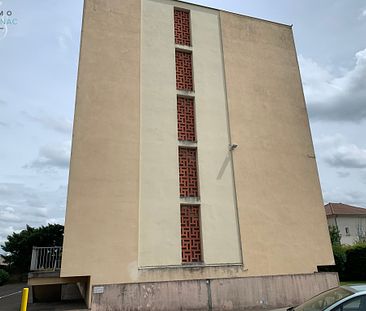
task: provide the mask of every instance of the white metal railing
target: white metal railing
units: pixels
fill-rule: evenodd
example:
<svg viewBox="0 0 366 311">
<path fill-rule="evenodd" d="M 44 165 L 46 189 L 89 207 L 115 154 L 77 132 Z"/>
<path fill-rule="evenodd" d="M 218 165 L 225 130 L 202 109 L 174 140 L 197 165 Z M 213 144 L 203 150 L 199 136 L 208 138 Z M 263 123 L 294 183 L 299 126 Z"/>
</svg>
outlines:
<svg viewBox="0 0 366 311">
<path fill-rule="evenodd" d="M 30 271 L 45 271 L 43 272 L 60 270 L 61 266 L 62 251 L 62 247 L 58 246 L 52 247 L 33 247 L 32 254 Z"/>
</svg>

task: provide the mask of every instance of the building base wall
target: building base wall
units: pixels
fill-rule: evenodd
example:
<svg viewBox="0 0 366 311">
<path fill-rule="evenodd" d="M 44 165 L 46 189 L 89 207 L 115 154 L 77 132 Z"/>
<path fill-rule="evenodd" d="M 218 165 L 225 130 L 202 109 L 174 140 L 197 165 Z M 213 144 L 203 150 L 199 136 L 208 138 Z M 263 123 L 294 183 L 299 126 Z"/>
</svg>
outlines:
<svg viewBox="0 0 366 311">
<path fill-rule="evenodd" d="M 30 303 L 41 302 L 53 302 L 77 300 L 84 300 L 87 305 L 89 301 L 87 290 L 90 282 L 88 277 L 70 277 L 62 278 L 59 271 L 50 271 L 34 272 L 35 271 L 28 273 L 28 283 L 30 290 L 29 301 Z"/>
<path fill-rule="evenodd" d="M 324 291 L 335 287 L 339 285 L 338 273 L 315 273 L 311 274 L 288 275 L 256 277 L 179 281 L 123 284 L 93 286 L 91 311 L 95 311 L 116 310 L 114 311 L 135 310 L 143 311 L 152 310 L 166 311 L 185 310 L 244 310 L 277 308 L 297 305 L 314 296 Z"/>
</svg>

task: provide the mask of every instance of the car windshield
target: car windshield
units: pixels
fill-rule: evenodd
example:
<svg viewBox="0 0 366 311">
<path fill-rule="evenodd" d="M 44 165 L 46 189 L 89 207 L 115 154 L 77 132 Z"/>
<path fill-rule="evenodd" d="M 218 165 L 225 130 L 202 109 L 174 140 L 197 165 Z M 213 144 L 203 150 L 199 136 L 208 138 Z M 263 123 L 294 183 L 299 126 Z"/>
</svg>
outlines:
<svg viewBox="0 0 366 311">
<path fill-rule="evenodd" d="M 339 287 L 325 292 L 319 295 L 312 298 L 301 305 L 293 309 L 293 310 L 298 311 L 320 311 L 324 310 L 328 307 L 344 298 L 353 294 L 352 292 L 346 289 L 342 288 Z"/>
</svg>

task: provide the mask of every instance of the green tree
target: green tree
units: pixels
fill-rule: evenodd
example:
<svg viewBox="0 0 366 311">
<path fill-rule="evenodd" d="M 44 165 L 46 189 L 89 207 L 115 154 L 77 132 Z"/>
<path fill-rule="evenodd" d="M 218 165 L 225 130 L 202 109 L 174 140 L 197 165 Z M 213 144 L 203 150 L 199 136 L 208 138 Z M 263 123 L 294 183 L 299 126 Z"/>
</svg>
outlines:
<svg viewBox="0 0 366 311">
<path fill-rule="evenodd" d="M 331 271 L 335 271 L 339 273 L 339 277 L 343 280 L 345 273 L 345 267 L 347 259 L 346 254 L 346 247 L 342 245 L 341 244 L 341 235 L 339 230 L 337 226 L 330 226 L 328 227 L 332 246 L 332 248 L 335 261 L 335 267 L 330 270 Z"/>
<path fill-rule="evenodd" d="M 0 269 L 0 286 L 4 284 L 9 280 L 9 276 L 8 272 L 4 271 L 6 270 Z"/>
<path fill-rule="evenodd" d="M 1 247 L 7 254 L 3 256 L 6 263 L 8 263 L 12 272 L 20 273 L 24 273 L 29 271 L 33 246 L 43 247 L 48 246 L 62 246 L 63 242 L 63 238 L 64 226 L 57 224 L 49 224 L 46 226 L 42 226 L 38 228 L 34 228 L 27 225 L 25 229 L 18 233 L 15 232 L 7 237 L 7 241 Z"/>
<path fill-rule="evenodd" d="M 337 245 L 341 245 L 341 235 L 339 230 L 337 226 L 329 226 L 329 232 L 331 240 L 331 242 L 333 246 Z"/>
</svg>

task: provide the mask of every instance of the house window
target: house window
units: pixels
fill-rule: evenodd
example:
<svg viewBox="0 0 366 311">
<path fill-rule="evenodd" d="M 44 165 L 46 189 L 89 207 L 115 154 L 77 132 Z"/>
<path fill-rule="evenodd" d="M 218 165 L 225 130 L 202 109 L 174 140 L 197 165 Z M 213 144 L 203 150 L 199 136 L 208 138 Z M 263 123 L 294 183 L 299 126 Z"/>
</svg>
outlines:
<svg viewBox="0 0 366 311">
<path fill-rule="evenodd" d="M 201 243 L 200 220 L 200 207 L 197 205 L 181 205 L 181 239 L 182 259 L 182 263 L 196 263 L 202 261 L 201 250 Z"/>
<path fill-rule="evenodd" d="M 345 227 L 345 231 L 347 236 L 349 236 L 350 235 L 349 228 L 350 227 Z"/>
</svg>

